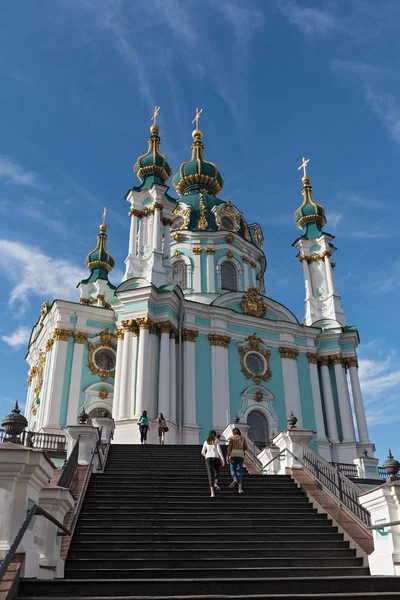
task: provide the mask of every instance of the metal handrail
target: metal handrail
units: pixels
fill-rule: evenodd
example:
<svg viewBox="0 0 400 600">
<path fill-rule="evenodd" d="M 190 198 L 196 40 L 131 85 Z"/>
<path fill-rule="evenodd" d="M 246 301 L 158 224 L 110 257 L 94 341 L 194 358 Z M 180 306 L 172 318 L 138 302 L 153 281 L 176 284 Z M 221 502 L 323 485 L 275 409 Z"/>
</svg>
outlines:
<svg viewBox="0 0 400 600">
<path fill-rule="evenodd" d="M 307 473 L 316 481 L 321 484 L 324 489 L 333 499 L 336 502 L 354 518 L 364 529 L 368 529 L 370 525 L 370 514 L 365 508 L 357 503 L 357 496 L 361 495 L 364 491 L 336 469 L 315 452 L 308 446 L 302 442 L 304 448 L 312 453 L 332 469 L 338 477 L 338 482 L 332 482 L 333 486 L 337 488 L 338 493 L 334 493 L 332 486 L 329 487 L 323 477 L 318 477 L 314 471 L 310 469 L 304 461 L 304 454 L 303 460 L 291 452 L 288 448 L 284 448 L 263 467 L 262 472 L 275 460 L 285 453 L 289 453 L 295 460 L 299 462 Z M 356 497 L 354 498 L 348 493 L 349 489 L 353 491 Z M 353 503 L 357 510 L 348 505 Z M 351 501 L 346 503 L 346 499 Z"/>
<path fill-rule="evenodd" d="M 77 468 L 79 463 L 78 462 L 79 450 L 80 436 L 78 436 L 70 455 L 63 468 L 62 472 L 56 486 L 69 488 L 74 477 Z"/>
<path fill-rule="evenodd" d="M 400 525 L 400 520 L 396 520 L 398 521 L 385 522 L 380 524 L 377 524 L 367 527 L 368 530 L 381 530 L 387 527 L 393 526 Z"/>
<path fill-rule="evenodd" d="M 22 525 L 8 551 L 0 567 L 0 581 L 1 581 L 7 570 L 22 539 L 32 520 L 35 515 L 43 516 L 60 528 L 66 535 L 71 535 L 70 531 L 60 522 L 49 513 L 38 505 L 34 504 L 28 512 L 26 517 Z"/>
</svg>

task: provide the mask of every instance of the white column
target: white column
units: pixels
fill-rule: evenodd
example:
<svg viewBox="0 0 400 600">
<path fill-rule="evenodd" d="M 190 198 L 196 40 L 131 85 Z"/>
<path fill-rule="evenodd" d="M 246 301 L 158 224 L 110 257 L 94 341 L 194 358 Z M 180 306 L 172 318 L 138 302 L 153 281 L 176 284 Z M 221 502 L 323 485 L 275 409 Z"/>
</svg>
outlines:
<svg viewBox="0 0 400 600">
<path fill-rule="evenodd" d="M 84 345 L 87 338 L 87 334 L 83 334 L 79 332 L 74 332 L 74 344 L 73 359 L 71 373 L 70 385 L 68 401 L 68 407 L 66 425 L 77 425 L 77 420 L 79 403 L 79 399 L 81 387 L 81 377 L 83 361 Z"/>
<path fill-rule="evenodd" d="M 230 413 L 229 377 L 228 366 L 228 348 L 230 341 L 230 337 L 222 335 L 210 334 L 209 337 L 211 348 L 212 378 L 212 403 L 213 425 L 214 429 L 222 431 L 226 425 L 227 413 Z"/>
<path fill-rule="evenodd" d="M 115 332 L 118 338 L 117 345 L 116 365 L 114 385 L 113 400 L 112 415 L 115 421 L 119 418 L 120 404 L 121 377 L 122 371 L 122 360 L 123 350 L 124 332 L 123 328 L 117 328 Z"/>
<path fill-rule="evenodd" d="M 136 247 L 137 237 L 138 215 L 136 210 L 132 208 L 131 213 L 130 233 L 129 240 L 129 248 L 128 252 L 129 256 L 136 257 L 137 253 Z"/>
<path fill-rule="evenodd" d="M 171 224 L 169 220 L 164 220 L 164 242 L 163 253 L 164 259 L 170 259 L 171 251 L 171 235 L 170 228 Z"/>
<path fill-rule="evenodd" d="M 329 294 L 334 294 L 336 293 L 334 281 L 333 276 L 331 261 L 329 257 L 327 256 L 324 261 L 327 281 Z"/>
<path fill-rule="evenodd" d="M 321 375 L 323 391 L 327 425 L 330 442 L 339 443 L 338 433 L 332 388 L 328 366 L 329 362 L 329 357 L 320 357 L 321 371 Z"/>
<path fill-rule="evenodd" d="M 279 348 L 282 360 L 282 366 L 284 386 L 286 413 L 288 418 L 291 412 L 298 418 L 298 427 L 302 429 L 302 416 L 299 384 L 297 366 L 297 361 L 298 351 L 291 348 L 281 347 Z"/>
<path fill-rule="evenodd" d="M 132 336 L 131 346 L 132 344 L 131 359 L 131 363 L 130 368 L 131 368 L 130 391 L 129 418 L 134 418 L 135 414 L 136 392 L 136 370 L 137 358 L 138 334 L 136 330 L 131 333 L 126 334 Z"/>
<path fill-rule="evenodd" d="M 195 379 L 195 339 L 198 335 L 198 331 L 189 330 L 185 329 L 183 332 L 183 360 L 184 364 L 183 367 L 183 384 L 184 400 L 183 413 L 184 425 L 196 427 L 196 402 Z"/>
<path fill-rule="evenodd" d="M 203 251 L 199 248 L 193 248 L 194 259 L 194 291 L 200 293 L 201 291 L 201 251 Z"/>
<path fill-rule="evenodd" d="M 355 433 L 349 393 L 345 373 L 343 366 L 343 359 L 341 355 L 336 355 L 332 357 L 334 366 L 340 414 L 343 437 L 343 442 L 355 442 Z"/>
<path fill-rule="evenodd" d="M 158 387 L 158 412 L 162 412 L 166 419 L 170 417 L 170 402 L 169 398 L 170 390 L 170 339 L 169 335 L 171 330 L 171 324 L 167 321 L 162 323 L 158 324 L 159 329 L 161 333 L 160 338 L 159 368 Z"/>
<path fill-rule="evenodd" d="M 249 259 L 245 258 L 247 259 L 243 259 L 244 265 L 244 284 L 245 290 L 247 290 L 250 284 L 249 283 Z"/>
<path fill-rule="evenodd" d="M 314 411 L 317 433 L 317 441 L 326 441 L 325 427 L 324 422 L 322 406 L 322 402 L 318 377 L 317 356 L 313 353 L 307 353 L 309 364 L 311 382 L 313 401 Z"/>
<path fill-rule="evenodd" d="M 153 238 L 152 240 L 153 250 L 157 252 L 161 252 L 161 219 L 160 215 L 161 211 L 161 205 L 155 204 L 154 206 L 153 229 Z"/>
<path fill-rule="evenodd" d="M 137 253 L 138 257 L 142 257 L 142 248 L 144 244 L 144 224 L 147 217 L 142 216 L 139 220 L 139 223 L 137 237 Z"/>
<path fill-rule="evenodd" d="M 208 290 L 209 293 L 215 293 L 215 267 L 214 262 L 215 248 L 206 248 L 207 256 L 207 268 Z"/>
<path fill-rule="evenodd" d="M 52 347 L 48 351 L 46 348 L 46 360 L 44 368 L 43 384 L 40 396 L 41 404 L 38 408 L 38 415 L 37 426 L 36 430 L 40 431 L 43 425 L 44 420 L 45 416 L 45 412 L 47 408 L 47 402 L 50 402 L 47 392 L 49 388 L 49 383 L 51 375 Z M 34 389 L 34 385 L 32 382 L 31 385 L 28 389 L 29 397 L 29 401 L 26 406 L 26 414 L 30 408 L 32 403 L 35 398 Z"/>
<path fill-rule="evenodd" d="M 309 266 L 305 256 L 304 255 L 302 262 L 303 273 L 305 284 L 305 299 L 308 300 L 312 295 L 312 290 L 310 272 Z"/>
<path fill-rule="evenodd" d="M 158 373 L 159 351 L 159 342 L 158 331 L 156 325 L 150 321 L 149 332 L 148 360 L 147 365 L 149 379 L 147 405 L 142 408 L 147 411 L 150 418 L 155 419 L 158 414 Z"/>
<path fill-rule="evenodd" d="M 175 339 L 176 335 L 176 331 L 171 331 L 170 336 L 169 345 L 170 343 L 170 378 L 169 382 L 170 384 L 170 395 L 169 416 L 171 422 L 176 423 L 176 409 L 177 405 L 176 394 L 176 341 Z"/>
<path fill-rule="evenodd" d="M 134 325 L 132 321 L 123 321 L 122 326 L 125 333 L 123 343 L 123 348 L 121 370 L 120 389 L 119 412 L 118 419 L 127 419 L 130 415 L 130 403 L 131 381 L 132 372 L 131 368 L 132 356 L 132 331 Z"/>
<path fill-rule="evenodd" d="M 358 373 L 358 364 L 357 357 L 352 357 L 347 360 L 349 367 L 350 378 L 357 425 L 358 433 L 360 443 L 370 443 L 367 423 Z"/>
<path fill-rule="evenodd" d="M 252 285 L 255 286 L 256 286 L 256 277 L 255 264 L 252 260 L 251 262 L 251 275 Z"/>
<path fill-rule="evenodd" d="M 72 331 L 60 330 L 55 329 L 55 341 L 51 350 L 52 356 L 52 362 L 48 385 L 46 391 L 46 412 L 43 421 L 43 428 L 52 429 L 59 429 L 59 422 L 62 396 L 63 384 L 66 374 L 65 370 L 66 362 L 68 338 L 72 333 Z"/>
<path fill-rule="evenodd" d="M 135 414 L 138 416 L 142 414 L 143 410 L 147 410 L 149 382 L 148 360 L 149 354 L 149 318 L 141 318 L 137 320 L 139 328 L 139 333 L 137 374 L 136 397 L 136 403 Z"/>
</svg>

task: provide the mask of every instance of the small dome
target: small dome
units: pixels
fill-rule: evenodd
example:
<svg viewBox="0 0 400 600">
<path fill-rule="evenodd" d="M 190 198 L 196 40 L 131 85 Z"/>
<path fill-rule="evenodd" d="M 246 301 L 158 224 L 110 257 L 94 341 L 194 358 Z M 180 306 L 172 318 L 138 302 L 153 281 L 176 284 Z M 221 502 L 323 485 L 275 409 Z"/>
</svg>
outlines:
<svg viewBox="0 0 400 600">
<path fill-rule="evenodd" d="M 91 270 L 96 269 L 103 270 L 107 273 L 111 272 L 114 267 L 116 263 L 114 259 L 107 250 L 106 246 L 106 242 L 107 238 L 106 231 L 107 228 L 105 224 L 100 224 L 100 232 L 97 238 L 97 246 L 93 251 L 89 253 L 85 261 L 86 266 Z"/>
<path fill-rule="evenodd" d="M 165 157 L 159 150 L 161 141 L 159 135 L 159 126 L 154 124 L 150 128 L 150 137 L 148 141 L 149 145 L 147 153 L 139 157 L 133 168 L 134 172 L 142 182 L 149 176 L 153 176 L 156 183 L 157 182 L 163 184 L 167 181 L 172 174 L 172 170 Z"/>
<path fill-rule="evenodd" d="M 202 142 L 202 133 L 199 129 L 195 129 L 192 134 L 194 141 L 192 147 L 192 156 L 190 161 L 183 163 L 173 179 L 173 185 L 177 192 L 181 196 L 193 193 L 201 189 L 208 192 L 216 197 L 223 187 L 224 182 L 215 163 L 209 162 L 204 159 L 204 146 Z"/>
<path fill-rule="evenodd" d="M 313 191 L 310 184 L 310 180 L 308 176 L 302 177 L 303 187 L 302 191 L 303 197 L 303 202 L 300 208 L 295 211 L 294 217 L 298 224 L 298 228 L 305 230 L 305 234 L 309 225 L 316 225 L 317 229 L 320 231 L 327 222 L 325 214 L 325 210 L 323 206 L 315 202 L 312 195 Z"/>
</svg>

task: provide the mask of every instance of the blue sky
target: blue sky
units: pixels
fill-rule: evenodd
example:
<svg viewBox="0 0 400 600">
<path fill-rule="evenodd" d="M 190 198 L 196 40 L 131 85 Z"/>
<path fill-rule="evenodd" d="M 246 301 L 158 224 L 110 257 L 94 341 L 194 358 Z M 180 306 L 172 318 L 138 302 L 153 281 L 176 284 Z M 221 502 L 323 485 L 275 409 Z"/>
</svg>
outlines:
<svg viewBox="0 0 400 600">
<path fill-rule="evenodd" d="M 398 0 L 299 1 L 281 0 L 120 0 L 3 0 L 0 7 L 0 180 L 0 276 L 1 288 L 0 347 L 3 358 L 0 415 L 7 414 L 15 399 L 25 401 L 27 367 L 24 360 L 29 332 L 45 299 L 78 297 L 75 286 L 85 272 L 84 257 L 94 246 L 103 207 L 108 206 L 109 248 L 118 262 L 113 281 L 117 284 L 127 251 L 129 219 L 124 194 L 137 181 L 131 167 L 146 148 L 151 114 L 156 103 L 162 106 L 158 122 L 161 128 L 162 148 L 175 172 L 190 153 L 192 121 L 196 107 L 201 107 L 206 158 L 217 163 L 226 182 L 221 197 L 236 204 L 250 222 L 258 221 L 263 227 L 267 260 L 267 295 L 285 304 L 302 320 L 304 290 L 301 266 L 291 245 L 298 234 L 292 213 L 301 203 L 301 175 L 297 169 L 303 155 L 311 158 L 309 172 L 316 200 L 325 206 L 328 218 L 327 230 L 336 236 L 336 279 L 349 324 L 358 324 L 362 343 L 359 349 L 360 370 L 371 433 L 383 461 L 389 445 L 399 459 L 400 356 L 398 351 L 400 282 L 398 172 L 400 145 L 399 53 L 400 5 Z"/>
</svg>

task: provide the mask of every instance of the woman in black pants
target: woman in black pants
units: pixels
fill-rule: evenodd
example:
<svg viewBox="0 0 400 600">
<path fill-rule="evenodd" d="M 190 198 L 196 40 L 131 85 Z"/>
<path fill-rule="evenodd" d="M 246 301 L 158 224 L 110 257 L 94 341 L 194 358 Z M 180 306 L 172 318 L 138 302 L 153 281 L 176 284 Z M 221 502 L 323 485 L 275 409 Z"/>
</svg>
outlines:
<svg viewBox="0 0 400 600">
<path fill-rule="evenodd" d="M 213 499 L 215 496 L 215 490 L 219 490 L 218 482 L 218 478 L 220 467 L 220 465 L 224 466 L 224 458 L 218 441 L 216 435 L 217 435 L 215 430 L 211 430 L 207 439 L 204 443 L 201 453 L 206 458 L 206 466 L 211 496 Z"/>
</svg>

